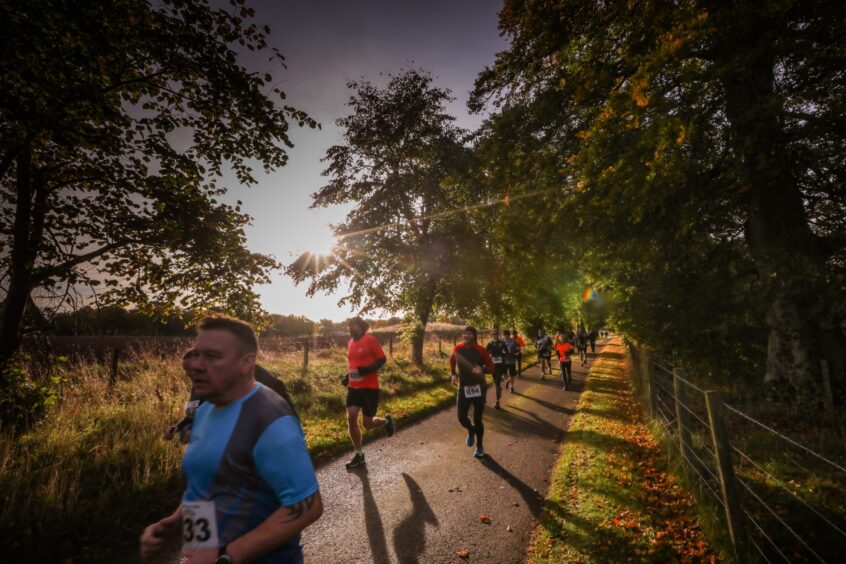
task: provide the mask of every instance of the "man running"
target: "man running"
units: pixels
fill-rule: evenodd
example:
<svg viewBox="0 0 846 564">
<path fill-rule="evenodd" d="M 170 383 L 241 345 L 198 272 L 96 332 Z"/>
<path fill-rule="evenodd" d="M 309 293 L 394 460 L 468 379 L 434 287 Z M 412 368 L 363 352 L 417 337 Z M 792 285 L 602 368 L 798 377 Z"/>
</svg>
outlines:
<svg viewBox="0 0 846 564">
<path fill-rule="evenodd" d="M 495 367 L 487 350 L 477 344 L 477 331 L 473 326 L 467 326 L 463 334 L 463 342 L 456 345 L 449 360 L 453 384 L 458 384 L 457 403 L 457 411 L 459 423 L 468 430 L 467 446 L 472 447 L 475 439 L 476 449 L 473 455 L 478 458 L 484 457 L 483 441 L 484 429 L 482 417 L 486 398 L 487 385 L 484 373 L 494 373 Z M 472 424 L 468 416 L 469 410 L 472 405 L 474 411 Z"/>
<path fill-rule="evenodd" d="M 580 326 L 577 333 L 576 338 L 576 348 L 579 354 L 580 358 L 581 366 L 587 366 L 587 360 L 588 336 L 584 326 Z"/>
<path fill-rule="evenodd" d="M 535 343 L 538 356 L 538 361 L 541 371 L 541 380 L 545 379 L 547 373 L 551 376 L 552 372 L 551 365 L 551 355 L 553 347 L 552 339 L 547 335 L 543 329 L 540 329 L 538 333 L 538 338 Z"/>
<path fill-rule="evenodd" d="M 566 338 L 559 334 L 557 339 L 556 348 L 560 365 L 563 384 L 563 389 L 568 390 L 570 382 L 572 381 L 572 370 L 571 372 L 572 363 L 571 356 L 574 350 L 574 348 L 570 340 L 572 337 L 572 333 Z"/>
<path fill-rule="evenodd" d="M 591 354 L 595 354 L 595 349 L 597 337 L 597 329 L 591 328 L 588 333 L 588 338 L 590 346 L 590 350 Z"/>
<path fill-rule="evenodd" d="M 286 400 L 256 381 L 253 376 L 258 345 L 257 337 L 249 324 L 230 317 L 208 317 L 200 321 L 194 348 L 196 355 L 187 359 L 186 366 L 197 397 L 205 401 L 197 409 L 189 444 L 182 459 L 186 486 L 180 506 L 169 516 L 145 528 L 140 540 L 140 556 L 145 562 L 155 558 L 171 539 L 183 534 L 182 556 L 190 563 L 207 564 L 303 562 L 300 532 L 320 517 L 323 510 L 319 487 L 298 419 Z"/>
<path fill-rule="evenodd" d="M 388 436 L 393 436 L 395 429 L 392 415 L 387 413 L 384 418 L 376 417 L 380 392 L 377 372 L 386 362 L 386 357 L 377 339 L 372 335 L 367 333 L 369 326 L 361 317 L 354 317 L 348 321 L 348 327 L 351 338 L 348 342 L 348 363 L 346 408 L 349 435 L 355 450 L 353 458 L 346 464 L 346 468 L 353 468 L 366 463 L 362 447 L 362 436 L 358 421 L 359 412 L 361 412 L 363 426 L 369 430 L 384 427 Z"/>
<path fill-rule="evenodd" d="M 507 357 L 506 368 L 509 378 L 508 382 L 506 387 L 513 393 L 514 381 L 517 376 L 516 361 L 520 348 L 514 338 L 513 339 L 509 330 L 505 330 L 503 333 L 503 339 L 509 352 Z"/>
<path fill-rule="evenodd" d="M 526 345 L 525 340 L 519 334 L 516 329 L 513 332 L 513 336 L 516 343 L 518 347 L 517 353 L 515 355 L 516 364 L 517 368 L 517 376 L 519 377 L 522 373 L 522 350 Z"/>
<path fill-rule="evenodd" d="M 508 347 L 505 341 L 500 339 L 499 328 L 494 328 L 491 333 L 492 339 L 487 345 L 486 349 L 494 365 L 493 379 L 495 386 L 496 398 L 495 409 L 500 409 L 500 401 L 502 390 L 501 384 L 504 375 L 508 373 L 508 366 L 510 354 Z"/>
</svg>

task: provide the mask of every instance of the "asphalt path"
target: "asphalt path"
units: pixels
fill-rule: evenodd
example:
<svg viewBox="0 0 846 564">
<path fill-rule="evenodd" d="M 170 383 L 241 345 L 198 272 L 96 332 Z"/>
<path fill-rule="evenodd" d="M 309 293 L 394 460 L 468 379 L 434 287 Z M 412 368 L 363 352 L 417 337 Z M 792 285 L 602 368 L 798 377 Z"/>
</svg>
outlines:
<svg viewBox="0 0 846 564">
<path fill-rule="evenodd" d="M 466 549 L 472 562 L 523 562 L 534 525 L 548 489 L 550 476 L 589 369 L 601 349 L 601 344 L 585 368 L 579 366 L 578 357 L 574 357 L 571 389 L 564 392 L 556 361 L 552 378 L 541 380 L 538 367 L 529 368 L 517 382 L 513 392 L 503 391 L 502 409 L 494 411 L 495 389 L 489 387 L 484 415 L 486 457 L 478 461 L 465 443 L 466 431 L 458 424 L 455 406 L 405 428 L 399 420 L 395 437 L 379 439 L 365 446 L 367 465 L 351 470 L 344 468 L 349 454 L 326 462 L 317 471 L 324 504 L 324 516 L 303 533 L 303 544 L 306 563 L 380 563 L 461 562 L 458 552 Z M 482 523 L 481 515 L 489 517 L 491 523 Z"/>
</svg>

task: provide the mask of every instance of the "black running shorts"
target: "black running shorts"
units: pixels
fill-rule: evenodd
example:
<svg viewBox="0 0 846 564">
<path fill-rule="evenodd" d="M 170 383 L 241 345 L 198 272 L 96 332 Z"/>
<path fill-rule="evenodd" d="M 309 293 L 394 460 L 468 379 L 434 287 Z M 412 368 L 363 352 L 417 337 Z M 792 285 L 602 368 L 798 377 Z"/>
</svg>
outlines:
<svg viewBox="0 0 846 564">
<path fill-rule="evenodd" d="M 348 388 L 346 402 L 346 407 L 355 406 L 360 407 L 362 412 L 365 416 L 372 417 L 376 415 L 379 402 L 379 389 L 373 388 Z"/>
</svg>

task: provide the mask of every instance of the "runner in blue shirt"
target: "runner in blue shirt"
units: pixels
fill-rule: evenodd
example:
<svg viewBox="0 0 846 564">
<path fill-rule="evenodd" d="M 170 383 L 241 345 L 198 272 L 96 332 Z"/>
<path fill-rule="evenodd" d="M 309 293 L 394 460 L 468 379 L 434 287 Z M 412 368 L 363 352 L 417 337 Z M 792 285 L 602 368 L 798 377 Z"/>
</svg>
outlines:
<svg viewBox="0 0 846 564">
<path fill-rule="evenodd" d="M 279 395 L 255 381 L 253 376 L 258 343 L 252 328 L 244 322 L 226 317 L 210 317 L 200 322 L 194 348 L 196 355 L 186 366 L 194 391 L 204 402 L 197 410 L 193 423 L 190 441 L 183 459 L 183 470 L 187 485 L 181 504 L 173 514 L 147 527 L 141 537 L 140 548 L 142 560 L 150 560 L 160 553 L 168 541 L 182 531 L 183 555 L 189 564 L 272 563 L 303 563 L 303 556 L 299 541 L 301 531 L 321 516 L 323 508 L 318 485 L 299 422 L 288 402 Z"/>
</svg>

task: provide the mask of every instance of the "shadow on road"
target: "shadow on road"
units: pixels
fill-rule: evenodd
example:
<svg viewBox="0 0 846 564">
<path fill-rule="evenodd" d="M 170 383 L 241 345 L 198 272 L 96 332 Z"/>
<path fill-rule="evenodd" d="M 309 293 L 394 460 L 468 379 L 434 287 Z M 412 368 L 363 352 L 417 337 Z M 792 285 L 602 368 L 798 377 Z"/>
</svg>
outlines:
<svg viewBox="0 0 846 564">
<path fill-rule="evenodd" d="M 363 505 L 363 515 L 365 520 L 367 533 L 372 557 L 371 561 L 377 564 L 389 563 L 390 561 L 384 528 L 382 522 L 372 491 L 366 466 L 363 466 L 349 472 L 355 475 L 362 481 Z"/>
<path fill-rule="evenodd" d="M 426 540 L 425 529 L 426 524 L 438 526 L 438 520 L 416 481 L 404 472 L 402 475 L 406 483 L 412 504 L 412 512 L 402 520 L 393 531 L 393 541 L 394 551 L 401 564 L 418 564 L 420 555 L 424 552 Z"/>
<path fill-rule="evenodd" d="M 543 496 L 512 474 L 488 454 L 481 461 L 482 465 L 502 478 L 514 489 L 520 494 L 529 509 L 535 517 L 539 514 L 543 504 Z"/>
</svg>

